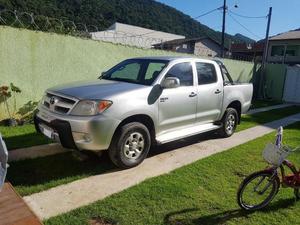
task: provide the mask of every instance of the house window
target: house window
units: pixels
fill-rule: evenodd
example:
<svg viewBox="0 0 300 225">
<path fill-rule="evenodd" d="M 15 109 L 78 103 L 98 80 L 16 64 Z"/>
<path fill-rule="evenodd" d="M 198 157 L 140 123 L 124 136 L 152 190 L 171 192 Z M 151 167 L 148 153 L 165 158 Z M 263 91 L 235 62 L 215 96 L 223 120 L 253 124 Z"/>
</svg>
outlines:
<svg viewBox="0 0 300 225">
<path fill-rule="evenodd" d="M 286 56 L 300 56 L 300 45 L 291 45 L 287 46 L 286 52 Z"/>
<path fill-rule="evenodd" d="M 182 47 L 183 49 L 187 49 L 188 45 L 187 47 L 187 44 L 183 44 Z"/>
<path fill-rule="evenodd" d="M 277 46 L 272 46 L 271 55 L 272 56 L 283 56 L 284 54 L 284 45 L 279 45 Z"/>
</svg>

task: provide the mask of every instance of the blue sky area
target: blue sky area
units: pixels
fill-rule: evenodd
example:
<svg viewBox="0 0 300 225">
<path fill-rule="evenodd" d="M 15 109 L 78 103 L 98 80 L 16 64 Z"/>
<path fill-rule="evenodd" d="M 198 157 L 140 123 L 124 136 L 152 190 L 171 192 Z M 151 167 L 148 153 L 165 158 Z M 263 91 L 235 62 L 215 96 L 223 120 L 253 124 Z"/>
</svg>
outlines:
<svg viewBox="0 0 300 225">
<path fill-rule="evenodd" d="M 226 33 L 233 34 L 240 33 L 255 40 L 263 39 L 265 37 L 267 21 L 267 18 L 245 18 L 234 15 L 234 13 L 246 16 L 263 16 L 268 14 L 269 7 L 273 6 L 273 10 L 271 24 L 270 35 L 274 35 L 280 33 L 290 30 L 300 28 L 300 0 L 227 0 L 227 7 L 232 11 L 226 18 Z M 224 0 L 156 0 L 158 1 L 175 8 L 194 18 L 218 7 L 222 6 Z M 210 14 L 199 18 L 198 21 L 213 29 L 221 31 L 222 27 L 222 12 L 218 10 Z M 238 4 L 238 8 L 233 7 Z M 244 25 L 248 30 L 243 27 Z"/>
</svg>

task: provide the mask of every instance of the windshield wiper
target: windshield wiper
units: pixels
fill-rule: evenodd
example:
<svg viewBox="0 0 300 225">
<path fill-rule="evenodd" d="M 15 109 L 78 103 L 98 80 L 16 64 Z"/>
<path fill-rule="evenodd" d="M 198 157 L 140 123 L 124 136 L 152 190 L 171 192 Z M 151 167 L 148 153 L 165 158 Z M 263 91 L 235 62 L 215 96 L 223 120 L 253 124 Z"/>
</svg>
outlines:
<svg viewBox="0 0 300 225">
<path fill-rule="evenodd" d="M 139 82 L 131 79 L 121 78 L 114 78 L 108 77 L 110 78 L 103 77 L 103 79 L 111 80 L 125 82 L 130 83 L 141 84 Z"/>
</svg>

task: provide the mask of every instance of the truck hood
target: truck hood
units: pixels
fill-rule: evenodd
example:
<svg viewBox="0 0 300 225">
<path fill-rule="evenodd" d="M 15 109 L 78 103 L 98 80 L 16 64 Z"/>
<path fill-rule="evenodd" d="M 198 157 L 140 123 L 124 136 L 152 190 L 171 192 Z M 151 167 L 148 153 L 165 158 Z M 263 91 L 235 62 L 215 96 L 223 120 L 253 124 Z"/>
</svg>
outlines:
<svg viewBox="0 0 300 225">
<path fill-rule="evenodd" d="M 111 97 L 111 96 L 121 94 L 125 92 L 132 91 L 140 89 L 147 88 L 148 87 L 142 85 L 116 81 L 106 80 L 101 80 L 97 80 L 85 81 L 74 82 L 61 85 L 50 88 L 48 91 L 60 93 L 64 95 L 75 97 L 79 99 L 103 99 Z"/>
</svg>

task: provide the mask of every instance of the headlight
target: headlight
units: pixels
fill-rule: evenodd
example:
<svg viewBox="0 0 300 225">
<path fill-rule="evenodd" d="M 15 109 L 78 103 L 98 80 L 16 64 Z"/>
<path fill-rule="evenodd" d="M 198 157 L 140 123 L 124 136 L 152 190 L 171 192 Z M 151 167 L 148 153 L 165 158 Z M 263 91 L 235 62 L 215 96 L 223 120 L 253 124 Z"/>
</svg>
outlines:
<svg viewBox="0 0 300 225">
<path fill-rule="evenodd" d="M 39 102 L 39 105 L 44 105 L 45 101 L 47 97 L 45 93 L 42 98 Z"/>
<path fill-rule="evenodd" d="M 111 101 L 103 100 L 98 101 L 86 100 L 82 100 L 74 107 L 70 114 L 72 115 L 85 116 L 89 116 L 96 115 L 103 112 L 104 111 L 112 105 L 112 103 Z"/>
</svg>

